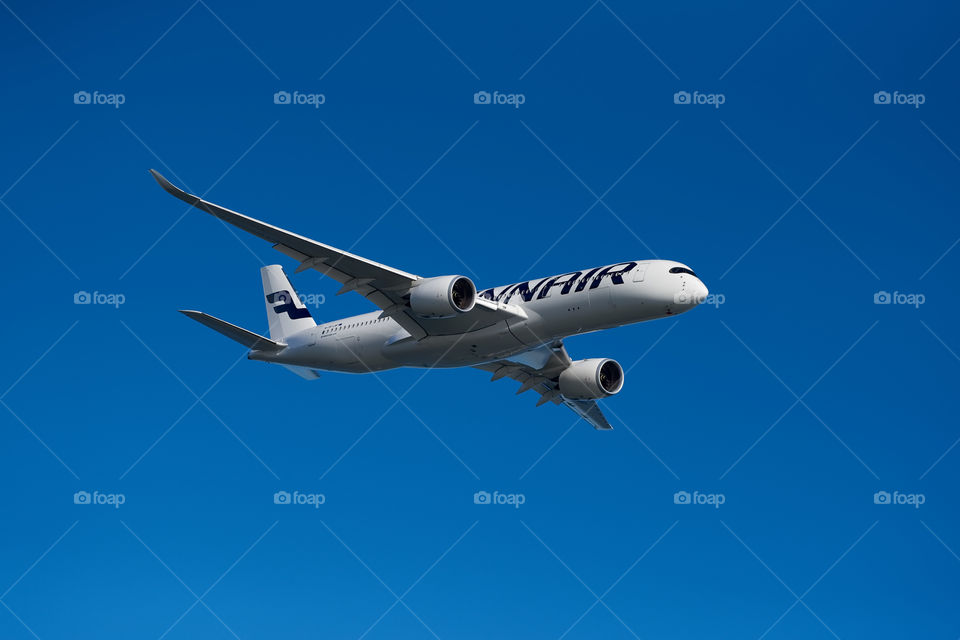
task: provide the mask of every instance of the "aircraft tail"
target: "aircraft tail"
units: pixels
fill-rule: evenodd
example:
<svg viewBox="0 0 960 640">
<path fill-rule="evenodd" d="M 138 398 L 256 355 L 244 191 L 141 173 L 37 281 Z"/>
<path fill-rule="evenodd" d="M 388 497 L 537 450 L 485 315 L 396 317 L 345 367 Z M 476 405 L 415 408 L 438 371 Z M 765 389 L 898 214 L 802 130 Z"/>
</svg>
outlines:
<svg viewBox="0 0 960 640">
<path fill-rule="evenodd" d="M 286 337 L 316 326 L 315 322 L 306 307 L 300 299 L 281 266 L 277 265 L 270 265 L 261 268 L 261 273 L 266 303 L 270 337 L 273 341 L 284 342 Z"/>
</svg>

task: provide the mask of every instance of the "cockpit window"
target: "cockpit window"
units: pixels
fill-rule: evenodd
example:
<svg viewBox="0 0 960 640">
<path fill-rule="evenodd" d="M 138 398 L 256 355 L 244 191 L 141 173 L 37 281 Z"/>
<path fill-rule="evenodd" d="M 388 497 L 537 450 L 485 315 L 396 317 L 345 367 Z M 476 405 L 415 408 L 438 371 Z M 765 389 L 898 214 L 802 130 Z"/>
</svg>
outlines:
<svg viewBox="0 0 960 640">
<path fill-rule="evenodd" d="M 669 269 L 669 273 L 683 273 L 691 275 L 697 277 L 695 273 L 691 270 L 687 268 L 683 267 L 674 267 Z"/>
</svg>

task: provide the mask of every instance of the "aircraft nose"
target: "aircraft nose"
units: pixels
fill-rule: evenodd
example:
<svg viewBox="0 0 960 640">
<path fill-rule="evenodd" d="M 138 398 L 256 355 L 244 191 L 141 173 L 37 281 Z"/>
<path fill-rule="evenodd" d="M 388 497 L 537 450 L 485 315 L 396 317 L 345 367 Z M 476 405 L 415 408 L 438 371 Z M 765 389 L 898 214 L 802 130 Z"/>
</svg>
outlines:
<svg viewBox="0 0 960 640">
<path fill-rule="evenodd" d="M 674 305 L 682 311 L 688 310 L 704 302 L 709 294 L 709 290 L 706 286 L 699 278 L 687 275 L 684 279 L 681 290 L 674 294 Z"/>
<path fill-rule="evenodd" d="M 697 304 L 701 303 L 706 299 L 709 294 L 709 290 L 703 282 L 698 278 L 694 278 L 695 282 L 691 283 L 691 291 L 694 295 Z"/>
</svg>

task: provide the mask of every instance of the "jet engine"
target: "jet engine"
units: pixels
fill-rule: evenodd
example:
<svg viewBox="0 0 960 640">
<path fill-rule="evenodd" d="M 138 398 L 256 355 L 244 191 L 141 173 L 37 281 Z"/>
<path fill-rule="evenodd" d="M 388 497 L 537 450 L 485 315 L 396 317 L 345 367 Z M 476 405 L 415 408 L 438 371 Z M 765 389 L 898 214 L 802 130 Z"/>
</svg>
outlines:
<svg viewBox="0 0 960 640">
<path fill-rule="evenodd" d="M 433 318 L 451 317 L 457 314 L 471 311 L 475 305 L 477 294 L 476 287 L 469 278 L 462 276 L 443 276 L 432 278 L 422 279 L 410 290 L 410 306 L 414 313 L 422 317 Z"/>
<path fill-rule="evenodd" d="M 624 380 L 624 372 L 620 364 L 614 360 L 605 358 L 595 358 L 575 361 L 559 375 L 559 390 L 564 397 L 572 399 L 598 399 L 614 395 L 621 390 Z"/>
</svg>

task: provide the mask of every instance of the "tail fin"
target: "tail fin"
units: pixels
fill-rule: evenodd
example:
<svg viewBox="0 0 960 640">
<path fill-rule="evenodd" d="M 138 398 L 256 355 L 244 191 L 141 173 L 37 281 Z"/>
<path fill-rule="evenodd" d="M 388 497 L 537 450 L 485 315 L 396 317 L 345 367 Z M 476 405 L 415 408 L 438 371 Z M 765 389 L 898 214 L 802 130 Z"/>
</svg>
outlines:
<svg viewBox="0 0 960 640">
<path fill-rule="evenodd" d="M 286 337 L 317 325 L 307 309 L 301 301 L 280 265 L 270 265 L 261 268 L 261 272 L 267 311 L 270 338 L 275 341 L 284 342 Z"/>
</svg>

